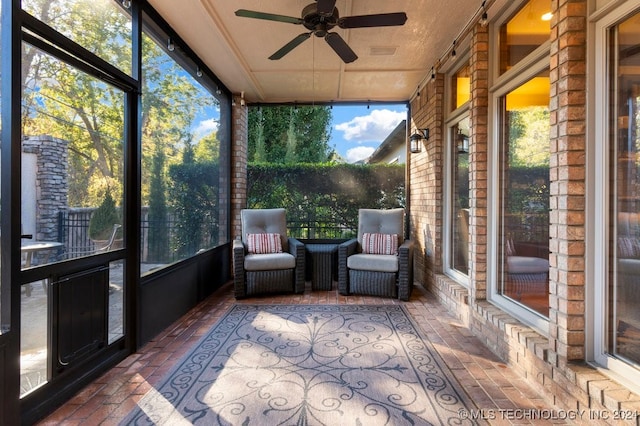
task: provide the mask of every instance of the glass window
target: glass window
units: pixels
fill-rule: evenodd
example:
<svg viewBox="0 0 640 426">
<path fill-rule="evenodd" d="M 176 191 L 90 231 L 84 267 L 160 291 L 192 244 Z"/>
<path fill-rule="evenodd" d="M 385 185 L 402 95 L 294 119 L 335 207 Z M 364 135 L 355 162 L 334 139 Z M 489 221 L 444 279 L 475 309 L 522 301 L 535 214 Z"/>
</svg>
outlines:
<svg viewBox="0 0 640 426">
<path fill-rule="evenodd" d="M 227 181 L 220 172 L 222 147 L 227 146 L 229 130 L 221 116 L 220 101 L 198 81 L 197 69 L 187 71 L 167 53 L 165 41 L 157 43 L 145 32 L 143 41 L 142 140 L 142 179 L 141 183 L 142 219 L 141 273 L 193 256 L 202 250 L 214 247 L 227 241 L 227 228 L 223 205 L 227 194 L 220 182 Z"/>
<path fill-rule="evenodd" d="M 130 8 L 130 1 L 117 2 L 113 0 L 22 0 L 22 8 L 31 15 L 50 26 L 67 37 L 121 70 L 130 74 L 132 66 L 131 39 L 131 18 L 128 9 L 121 5 L 125 4 Z"/>
<path fill-rule="evenodd" d="M 620 24 L 610 37 L 613 69 L 610 74 L 618 77 L 611 79 L 611 94 L 613 101 L 610 127 L 613 131 L 609 148 L 611 161 L 610 168 L 610 227 L 611 231 L 609 268 L 610 272 L 607 289 L 608 307 L 608 324 L 607 353 L 636 367 L 640 366 L 640 308 L 640 225 L 640 50 L 640 35 L 637 30 L 640 26 L 640 14 L 636 14 Z"/>
<path fill-rule="evenodd" d="M 498 293 L 544 316 L 548 316 L 549 250 L 549 202 L 550 172 L 549 165 L 550 151 L 549 142 L 550 120 L 548 103 L 550 86 L 548 69 L 501 97 L 501 124 L 499 170 L 500 182 L 499 240 L 500 256 Z"/>
<path fill-rule="evenodd" d="M 530 0 L 510 19 L 500 27 L 500 75 L 507 71 L 539 47 L 550 39 L 551 3 L 547 0 Z"/>
<path fill-rule="evenodd" d="M 453 160 L 451 164 L 453 169 L 451 173 L 452 185 L 452 197 L 451 219 L 452 226 L 451 255 L 451 268 L 468 276 L 469 232 L 469 130 L 470 121 L 468 116 L 451 128 L 450 143 L 450 155 Z"/>
<path fill-rule="evenodd" d="M 453 74 L 451 81 L 451 110 L 454 110 L 460 107 L 470 100 L 471 80 L 471 69 L 468 62 L 464 65 Z"/>
<path fill-rule="evenodd" d="M 21 221 L 22 234 L 30 236 L 22 239 L 22 269 L 68 259 L 95 254 L 119 247 L 123 233 L 121 208 L 124 188 L 124 93 L 117 89 L 25 43 L 23 47 L 22 68 L 27 71 L 23 77 L 22 116 L 22 176 Z"/>
</svg>

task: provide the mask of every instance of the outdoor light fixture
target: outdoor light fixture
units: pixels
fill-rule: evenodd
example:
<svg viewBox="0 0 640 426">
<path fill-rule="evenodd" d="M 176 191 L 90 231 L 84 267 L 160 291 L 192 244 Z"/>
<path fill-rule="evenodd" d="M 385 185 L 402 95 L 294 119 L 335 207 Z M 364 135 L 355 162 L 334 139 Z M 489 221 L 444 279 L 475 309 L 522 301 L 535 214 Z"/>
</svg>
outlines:
<svg viewBox="0 0 640 426">
<path fill-rule="evenodd" d="M 459 154 L 465 154 L 469 152 L 469 140 L 468 136 L 467 136 L 461 132 L 459 132 L 457 138 L 457 149 Z"/>
<path fill-rule="evenodd" d="M 486 11 L 485 6 L 486 1 L 487 0 L 483 1 L 481 8 L 482 8 L 483 12 L 479 21 L 479 23 L 482 27 L 486 27 L 488 24 L 488 15 Z"/>
<path fill-rule="evenodd" d="M 416 153 L 420 153 L 422 150 L 422 145 L 421 140 L 429 140 L 429 128 L 423 129 L 418 129 L 418 131 L 410 136 L 410 152 L 415 154 Z"/>
<path fill-rule="evenodd" d="M 167 47 L 168 51 L 173 52 L 175 50 L 175 46 L 171 38 L 169 36 L 167 43 Z"/>
</svg>

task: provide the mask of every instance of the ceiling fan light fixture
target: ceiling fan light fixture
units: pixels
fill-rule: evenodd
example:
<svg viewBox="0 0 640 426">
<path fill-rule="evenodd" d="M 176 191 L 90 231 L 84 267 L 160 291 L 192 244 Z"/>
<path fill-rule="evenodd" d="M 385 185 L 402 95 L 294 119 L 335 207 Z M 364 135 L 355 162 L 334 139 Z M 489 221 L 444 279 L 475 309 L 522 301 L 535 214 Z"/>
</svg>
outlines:
<svg viewBox="0 0 640 426">
<path fill-rule="evenodd" d="M 272 60 L 279 60 L 313 34 L 319 37 L 323 37 L 338 56 L 346 63 L 354 62 L 358 57 L 339 34 L 331 31 L 334 27 L 346 29 L 394 26 L 404 25 L 407 19 L 406 13 L 402 12 L 340 17 L 339 12 L 335 5 L 337 0 L 317 0 L 303 8 L 300 18 L 243 9 L 236 10 L 235 16 L 302 25 L 310 32 L 298 36 L 268 58 Z"/>
</svg>

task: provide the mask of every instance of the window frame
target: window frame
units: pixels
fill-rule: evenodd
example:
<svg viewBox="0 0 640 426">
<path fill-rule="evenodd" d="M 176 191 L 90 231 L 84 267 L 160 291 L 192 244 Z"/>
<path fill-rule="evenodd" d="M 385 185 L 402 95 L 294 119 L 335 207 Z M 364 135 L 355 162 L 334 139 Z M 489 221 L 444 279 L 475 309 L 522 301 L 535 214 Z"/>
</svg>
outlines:
<svg viewBox="0 0 640 426">
<path fill-rule="evenodd" d="M 454 185 L 452 149 L 456 142 L 451 137 L 453 127 L 463 119 L 471 117 L 471 86 L 469 100 L 456 108 L 454 103 L 452 86 L 459 71 L 466 66 L 471 67 L 470 38 L 465 38 L 457 44 L 459 53 L 455 59 L 445 71 L 445 94 L 444 98 L 445 118 L 443 128 L 444 132 L 443 151 L 444 167 L 443 171 L 442 206 L 443 211 L 442 238 L 443 244 L 441 256 L 444 274 L 466 288 L 470 288 L 471 284 L 469 275 L 453 268 L 451 252 L 453 245 L 453 218 L 451 217 L 453 210 Z"/>
<path fill-rule="evenodd" d="M 491 77 L 489 92 L 488 131 L 488 182 L 487 228 L 488 235 L 487 242 L 487 259 L 495 259 L 487 263 L 487 276 L 488 280 L 487 299 L 503 310 L 530 326 L 546 337 L 549 333 L 549 319 L 542 316 L 502 295 L 498 292 L 499 274 L 498 262 L 500 250 L 499 231 L 500 199 L 501 195 L 499 182 L 500 176 L 501 127 L 501 99 L 511 91 L 530 80 L 550 65 L 549 61 L 551 42 L 549 41 L 540 46 L 510 69 L 501 75 L 499 73 L 499 34 L 500 26 L 511 18 L 515 12 L 528 2 L 523 1 L 511 6 L 494 25 L 490 31 L 489 49 L 490 53 Z"/>
<path fill-rule="evenodd" d="M 632 390 L 640 393 L 640 371 L 633 366 L 608 354 L 607 342 L 608 330 L 607 316 L 608 310 L 608 302 L 607 293 L 610 250 L 609 246 L 610 230 L 610 187 L 609 182 L 612 170 L 610 166 L 611 156 L 608 144 L 597 142 L 609 140 L 610 129 L 609 124 L 611 111 L 609 107 L 610 78 L 611 68 L 610 36 L 614 28 L 631 15 L 640 14 L 640 9 L 637 4 L 625 3 L 596 21 L 594 35 L 595 43 L 588 51 L 588 56 L 594 57 L 587 75 L 587 87 L 594 88 L 587 101 L 594 106 L 587 118 L 587 170 L 591 170 L 586 177 L 587 190 L 586 257 L 586 278 L 585 303 L 586 361 L 621 383 Z"/>
<path fill-rule="evenodd" d="M 445 243 L 442 252 L 444 269 L 444 273 L 465 287 L 470 288 L 470 279 L 469 274 L 465 274 L 459 270 L 454 268 L 452 258 L 454 218 L 452 217 L 454 210 L 453 202 L 455 189 L 454 184 L 455 179 L 453 174 L 454 162 L 453 150 L 456 146 L 457 141 L 452 136 L 454 127 L 461 121 L 470 117 L 470 110 L 469 101 L 453 112 L 445 124 L 446 131 L 445 150 L 445 179 L 443 185 L 443 192 L 445 199 L 443 205 L 443 239 Z"/>
</svg>

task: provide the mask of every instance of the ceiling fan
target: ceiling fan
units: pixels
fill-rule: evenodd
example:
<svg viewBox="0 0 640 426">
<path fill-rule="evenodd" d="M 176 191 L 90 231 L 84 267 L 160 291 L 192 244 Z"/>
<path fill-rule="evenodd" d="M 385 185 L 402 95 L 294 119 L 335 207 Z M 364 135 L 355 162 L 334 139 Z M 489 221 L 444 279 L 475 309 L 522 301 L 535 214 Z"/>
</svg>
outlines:
<svg viewBox="0 0 640 426">
<path fill-rule="evenodd" d="M 241 9 L 235 12 L 236 16 L 302 25 L 309 31 L 299 35 L 269 57 L 272 61 L 280 59 L 313 35 L 324 38 L 329 45 L 345 63 L 354 62 L 358 57 L 338 33 L 329 31 L 336 26 L 343 29 L 386 26 L 403 26 L 407 19 L 406 13 L 403 12 L 341 17 L 335 5 L 337 0 L 318 0 L 304 7 L 300 18 Z"/>
</svg>

